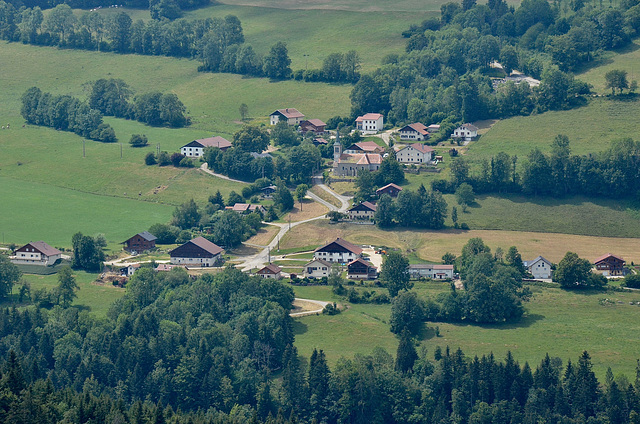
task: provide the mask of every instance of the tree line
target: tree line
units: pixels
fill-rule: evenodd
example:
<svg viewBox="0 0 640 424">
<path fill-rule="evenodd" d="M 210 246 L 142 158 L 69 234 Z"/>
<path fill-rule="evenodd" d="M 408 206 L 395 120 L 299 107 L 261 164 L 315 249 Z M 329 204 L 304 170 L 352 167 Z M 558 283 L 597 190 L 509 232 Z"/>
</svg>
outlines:
<svg viewBox="0 0 640 424">
<path fill-rule="evenodd" d="M 463 158 L 456 158 L 451 165 L 451 176 L 449 180 L 435 180 L 431 187 L 446 192 L 453 192 L 464 183 L 471 185 L 476 193 L 503 192 L 522 193 L 527 195 L 561 197 L 573 195 L 581 195 L 603 197 L 636 197 L 640 191 L 640 143 L 629 138 L 614 141 L 608 149 L 602 152 L 583 155 L 571 155 L 570 142 L 566 135 L 559 135 L 552 141 L 550 153 L 544 153 L 537 148 L 533 149 L 522 162 L 521 167 L 517 167 L 518 158 L 502 152 L 488 160 L 482 160 L 476 168 L 480 172 L 472 173 L 470 163 Z"/>
<path fill-rule="evenodd" d="M 68 0 L 70 1 L 54 0 L 49 1 L 41 0 L 10 0 L 6 3 L 13 5 L 16 9 L 25 8 L 33 8 L 37 7 L 43 9 L 52 8 L 60 4 L 66 4 L 75 9 L 109 8 L 114 6 L 127 7 L 138 9 L 150 9 L 152 18 L 156 19 L 164 17 L 171 18 L 171 16 L 165 16 L 170 12 L 181 14 L 181 11 L 205 6 L 209 4 L 211 0 L 166 0 L 160 1 L 154 0 L 150 2 L 145 0 L 126 0 L 119 2 L 115 2 L 112 0 Z M 166 8 L 167 12 L 162 13 Z"/>
</svg>

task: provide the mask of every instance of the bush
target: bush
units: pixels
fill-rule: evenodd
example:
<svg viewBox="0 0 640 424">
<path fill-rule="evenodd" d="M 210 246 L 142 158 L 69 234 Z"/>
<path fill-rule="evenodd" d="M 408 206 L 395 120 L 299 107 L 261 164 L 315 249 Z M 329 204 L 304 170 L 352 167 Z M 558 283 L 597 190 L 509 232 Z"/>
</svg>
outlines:
<svg viewBox="0 0 640 424">
<path fill-rule="evenodd" d="M 190 168 L 194 167 L 194 164 L 191 158 L 185 157 L 180 161 L 179 166 L 181 167 Z"/>
<path fill-rule="evenodd" d="M 168 153 L 164 151 L 160 152 L 157 158 L 157 162 L 159 166 L 167 166 L 171 164 L 171 159 Z"/>
<path fill-rule="evenodd" d="M 174 153 L 170 156 L 170 160 L 171 164 L 175 167 L 179 167 L 181 162 L 185 157 L 185 156 L 180 153 L 176 153 L 178 152 Z"/>
<path fill-rule="evenodd" d="M 134 134 L 133 134 L 129 142 L 132 147 L 143 147 L 147 145 L 148 145 L 148 140 L 146 135 Z"/>
<path fill-rule="evenodd" d="M 627 287 L 632 288 L 640 288 L 640 274 L 630 274 L 625 277 L 624 281 L 624 285 Z"/>
<path fill-rule="evenodd" d="M 335 315 L 341 313 L 341 310 L 338 308 L 336 303 L 335 302 L 332 304 L 330 303 L 326 305 L 324 309 L 323 310 L 323 314 L 331 315 Z"/>
<path fill-rule="evenodd" d="M 145 157 L 145 164 L 148 166 L 154 165 L 157 163 L 155 155 L 153 152 L 148 152 L 146 156 Z"/>
</svg>

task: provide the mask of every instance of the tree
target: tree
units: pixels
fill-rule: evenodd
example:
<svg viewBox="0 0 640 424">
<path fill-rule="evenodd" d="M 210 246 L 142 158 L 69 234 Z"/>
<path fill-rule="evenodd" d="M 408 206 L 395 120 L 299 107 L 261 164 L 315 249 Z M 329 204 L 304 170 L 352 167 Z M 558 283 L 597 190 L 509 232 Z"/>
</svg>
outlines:
<svg viewBox="0 0 640 424">
<path fill-rule="evenodd" d="M 57 43 L 61 45 L 65 45 L 69 34 L 72 32 L 77 20 L 70 6 L 66 4 L 57 4 L 50 12 L 44 21 L 43 27 L 50 32 L 54 36 L 58 38 Z"/>
<path fill-rule="evenodd" d="M 244 152 L 251 152 L 262 153 L 269 145 L 269 134 L 263 129 L 256 126 L 247 125 L 233 135 L 233 145 L 235 149 Z"/>
<path fill-rule="evenodd" d="M 526 270 L 523 263 L 522 258 L 516 246 L 510 246 L 505 257 L 506 264 L 519 271 L 520 275 L 524 277 Z M 497 255 L 497 249 L 496 252 Z"/>
<path fill-rule="evenodd" d="M 272 46 L 269 54 L 264 57 L 263 71 L 267 77 L 275 79 L 285 79 L 290 78 L 292 71 L 290 67 L 291 61 L 288 55 L 288 50 L 285 42 L 279 42 Z"/>
<path fill-rule="evenodd" d="M 607 72 L 605 75 L 606 88 L 612 88 L 612 94 L 615 95 L 616 88 L 620 92 L 618 93 L 622 94 L 623 90 L 629 88 L 629 84 L 627 78 L 627 71 L 614 69 Z"/>
<path fill-rule="evenodd" d="M 83 269 L 90 272 L 96 272 L 101 270 L 105 259 L 104 253 L 92 236 L 85 236 L 79 232 L 72 237 L 72 246 L 73 252 L 72 267 L 76 269 Z"/>
<path fill-rule="evenodd" d="M 211 234 L 214 243 L 218 244 L 227 248 L 233 248 L 241 244 L 244 239 L 244 235 L 247 231 L 248 227 L 241 215 L 233 211 L 227 210 L 217 213 L 211 227 Z"/>
<path fill-rule="evenodd" d="M 189 201 L 179 206 L 177 206 L 173 213 L 172 224 L 176 226 L 181 229 L 190 229 L 199 225 L 201 215 L 197 205 L 193 199 L 190 199 Z"/>
<path fill-rule="evenodd" d="M 110 27 L 111 33 L 111 38 L 113 41 L 113 49 L 120 53 L 125 53 L 130 50 L 132 19 L 126 12 L 120 12 L 112 18 Z"/>
<path fill-rule="evenodd" d="M 134 134 L 133 134 L 129 142 L 130 143 L 132 147 L 143 147 L 147 145 L 148 145 L 148 140 L 146 135 Z M 154 163 L 155 161 L 155 156 L 154 158 Z M 150 152 L 152 155 L 154 154 Z M 149 165 L 148 162 L 147 165 Z M 145 161 L 146 163 L 146 158 Z"/>
<path fill-rule="evenodd" d="M 237 203 L 242 203 L 244 198 L 233 190 L 229 193 L 229 196 L 226 204 L 229 206 L 233 206 Z"/>
<path fill-rule="evenodd" d="M 276 191 L 275 191 L 273 196 L 274 206 L 278 208 L 283 213 L 288 211 L 292 209 L 294 205 L 294 201 L 293 197 L 291 193 L 284 183 L 285 182 L 280 181 L 277 185 Z"/>
<path fill-rule="evenodd" d="M 12 290 L 14 284 L 20 280 L 22 274 L 18 267 L 14 264 L 4 255 L 0 254 L 0 299 L 5 299 L 11 294 Z"/>
<path fill-rule="evenodd" d="M 395 205 L 392 198 L 387 194 L 383 194 L 380 198 L 376 206 L 377 206 L 374 218 L 378 227 L 383 228 L 387 228 L 393 225 L 393 219 L 395 215 Z"/>
<path fill-rule="evenodd" d="M 411 291 L 403 291 L 394 298 L 391 306 L 390 331 L 396 334 L 400 334 L 405 330 L 414 336 L 418 333 L 421 325 L 425 317 L 425 304 L 423 300 L 419 298 L 415 292 Z"/>
<path fill-rule="evenodd" d="M 458 228 L 458 217 L 457 208 L 455 207 L 453 207 L 451 213 L 452 222 L 453 222 L 455 228 Z"/>
<path fill-rule="evenodd" d="M 239 111 L 241 118 L 242 121 L 245 121 L 248 115 L 249 109 L 247 105 L 248 104 L 242 103 L 239 108 Z"/>
<path fill-rule="evenodd" d="M 357 191 L 355 198 L 356 201 L 369 201 L 375 198 L 375 177 L 373 173 L 367 169 L 363 169 L 358 172 L 356 179 L 355 184 Z"/>
<path fill-rule="evenodd" d="M 592 265 L 588 260 L 580 258 L 576 253 L 571 252 L 567 252 L 563 259 L 561 260 L 553 274 L 553 281 L 557 282 L 564 288 L 583 288 L 589 286 Z"/>
<path fill-rule="evenodd" d="M 154 235 L 157 239 L 157 244 L 170 244 L 174 243 L 177 237 L 180 230 L 177 228 L 166 224 L 162 224 L 158 223 L 153 225 L 149 228 L 149 232 Z"/>
<path fill-rule="evenodd" d="M 406 328 L 401 331 L 399 344 L 397 350 L 395 368 L 403 374 L 413 369 L 414 364 L 418 357 L 411 335 Z"/>
<path fill-rule="evenodd" d="M 286 120 L 280 120 L 271 131 L 271 138 L 275 145 L 282 146 L 296 146 L 300 144 L 300 140 L 299 136 L 297 132 L 293 127 L 288 124 Z"/>
<path fill-rule="evenodd" d="M 455 193 L 456 199 L 458 204 L 462 206 L 464 212 L 468 206 L 474 203 L 475 199 L 475 195 L 473 189 L 471 185 L 467 183 L 463 183 L 458 186 Z"/>
<path fill-rule="evenodd" d="M 407 259 L 399 252 L 392 251 L 385 257 L 381 268 L 380 279 L 386 286 L 391 297 L 396 297 L 401 290 L 409 290 L 413 285 L 409 278 L 408 268 L 409 264 Z"/>
<path fill-rule="evenodd" d="M 129 100 L 132 94 L 132 92 L 128 85 L 121 79 L 99 79 L 93 84 L 91 92 L 89 96 L 89 104 L 91 108 L 98 110 L 105 115 L 120 117 L 127 117 L 130 112 Z M 90 15 L 100 16 L 93 13 Z"/>
<path fill-rule="evenodd" d="M 76 291 L 80 289 L 70 267 L 66 266 L 58 271 L 58 280 L 57 293 L 59 297 L 59 304 L 65 309 L 71 306 L 73 299 L 77 297 Z"/>
<path fill-rule="evenodd" d="M 298 185 L 295 192 L 295 196 L 298 201 L 300 204 L 300 209 L 302 212 L 302 202 L 304 199 L 309 189 L 308 185 L 304 184 L 299 184 L 301 185 Z"/>
<path fill-rule="evenodd" d="M 157 163 L 155 154 L 152 152 L 148 152 L 145 156 L 145 164 L 148 166 L 154 165 Z"/>
</svg>

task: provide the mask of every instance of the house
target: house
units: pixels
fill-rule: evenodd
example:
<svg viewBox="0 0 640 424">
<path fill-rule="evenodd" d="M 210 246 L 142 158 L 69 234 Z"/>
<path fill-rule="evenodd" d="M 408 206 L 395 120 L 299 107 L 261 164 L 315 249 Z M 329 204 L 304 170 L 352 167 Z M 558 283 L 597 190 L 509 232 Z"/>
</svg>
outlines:
<svg viewBox="0 0 640 424">
<path fill-rule="evenodd" d="M 323 138 L 315 138 L 312 140 L 312 144 L 319 147 L 319 146 L 324 145 L 328 145 L 328 141 Z"/>
<path fill-rule="evenodd" d="M 376 113 L 368 113 L 364 115 L 357 117 L 355 123 L 356 129 L 364 133 L 375 133 L 383 129 L 383 115 Z"/>
<path fill-rule="evenodd" d="M 342 145 L 337 141 L 334 145 L 334 162 L 333 171 L 335 176 L 357 176 L 359 172 L 363 170 L 376 171 L 379 169 L 382 162 L 382 157 L 380 154 L 376 153 L 352 154 L 342 153 Z"/>
<path fill-rule="evenodd" d="M 271 185 L 261 189 L 261 193 L 262 197 L 267 198 L 271 198 L 275 192 L 277 188 L 275 185 Z"/>
<path fill-rule="evenodd" d="M 182 268 L 186 270 L 187 270 L 187 267 L 183 265 L 176 265 L 161 263 L 155 268 L 155 271 L 160 272 L 166 272 L 170 271 L 175 268 Z"/>
<path fill-rule="evenodd" d="M 121 244 L 125 244 L 124 250 L 131 252 L 141 252 L 154 249 L 156 248 L 156 242 L 157 238 L 149 232 L 145 231 L 133 236 Z"/>
<path fill-rule="evenodd" d="M 440 130 L 440 125 L 436 124 L 432 124 L 427 127 L 427 131 L 431 134 L 432 133 L 439 132 Z"/>
<path fill-rule="evenodd" d="M 62 254 L 60 250 L 52 247 L 43 241 L 39 241 L 35 242 L 31 242 L 23 246 L 16 250 L 14 255 L 9 258 L 15 264 L 23 264 L 47 266 L 53 265 L 57 260 L 61 259 Z"/>
<path fill-rule="evenodd" d="M 374 153 L 381 154 L 385 152 L 385 148 L 372 141 L 364 141 L 366 142 L 361 142 L 353 144 L 343 151 L 346 154 L 359 154 Z"/>
<path fill-rule="evenodd" d="M 321 259 L 328 262 L 348 263 L 362 256 L 363 249 L 341 238 L 337 238 L 336 240 L 316 249 L 314 252 L 314 259 Z"/>
<path fill-rule="evenodd" d="M 324 134 L 325 130 L 326 123 L 325 123 L 319 119 L 311 119 L 309 120 L 305 120 L 300 123 L 300 130 L 303 134 L 308 132 L 312 132 L 316 134 Z"/>
<path fill-rule="evenodd" d="M 625 262 L 624 258 L 608 253 L 597 258 L 594 262 L 597 271 L 602 271 L 602 275 L 609 276 L 622 276 L 626 274 Z"/>
<path fill-rule="evenodd" d="M 420 123 L 414 123 L 405 126 L 399 130 L 401 140 L 409 140 L 422 141 L 426 140 L 429 136 L 428 128 L 424 125 Z"/>
<path fill-rule="evenodd" d="M 528 272 L 532 274 L 534 279 L 551 279 L 552 275 L 551 262 L 541 256 L 539 256 L 533 260 L 529 261 L 523 261 L 525 268 L 527 268 Z"/>
<path fill-rule="evenodd" d="M 331 263 L 321 259 L 315 259 L 311 261 L 304 265 L 303 274 L 304 278 L 316 278 L 329 277 L 331 270 Z"/>
<path fill-rule="evenodd" d="M 367 261 L 362 258 L 358 258 L 348 263 L 347 268 L 347 278 L 352 279 L 373 279 L 377 278 L 377 268 Z"/>
<path fill-rule="evenodd" d="M 270 264 L 260 269 L 257 273 L 257 275 L 263 278 L 274 279 L 278 279 L 282 278 L 282 274 L 281 273 L 282 269 L 278 266 L 274 264 Z"/>
<path fill-rule="evenodd" d="M 270 115 L 270 124 L 275 125 L 282 120 L 286 120 L 289 125 L 294 126 L 298 126 L 303 121 L 305 116 L 296 109 L 292 108 L 286 108 L 277 110 Z"/>
<path fill-rule="evenodd" d="M 141 264 L 137 263 L 133 264 L 131 264 L 127 266 L 120 269 L 120 275 L 126 277 L 130 277 L 134 274 L 136 270 L 140 268 Z"/>
<path fill-rule="evenodd" d="M 182 146 L 180 152 L 183 155 L 187 157 L 202 157 L 205 147 L 216 147 L 223 151 L 233 146 L 232 143 L 220 136 L 215 136 L 213 137 L 195 140 L 186 145 Z"/>
<path fill-rule="evenodd" d="M 364 201 L 359 204 L 354 206 L 347 211 L 347 215 L 352 219 L 366 219 L 373 220 L 376 210 L 376 205 L 368 201 Z"/>
<path fill-rule="evenodd" d="M 201 267 L 210 267 L 215 265 L 222 260 L 221 255 L 223 249 L 205 238 L 200 236 L 184 244 L 169 252 L 170 256 L 170 263 L 176 265 L 191 265 Z"/>
<path fill-rule="evenodd" d="M 455 129 L 451 137 L 461 139 L 466 141 L 470 141 L 476 138 L 478 134 L 477 135 L 478 128 L 470 123 L 466 123 Z"/>
<path fill-rule="evenodd" d="M 454 279 L 454 265 L 429 264 L 410 264 L 408 271 L 411 279 L 426 278 L 435 280 Z"/>
<path fill-rule="evenodd" d="M 404 164 L 417 164 L 428 163 L 432 162 L 434 153 L 434 149 L 429 146 L 419 143 L 415 143 L 401 148 L 396 154 L 397 161 Z"/>
<path fill-rule="evenodd" d="M 266 214 L 266 209 L 261 205 L 257 205 L 242 203 L 237 203 L 232 206 L 226 206 L 225 209 L 227 210 L 231 210 L 238 213 L 243 214 L 253 213 L 251 212 L 257 211 L 263 215 Z"/>
<path fill-rule="evenodd" d="M 381 196 L 383 194 L 387 194 L 392 197 L 397 197 L 399 192 L 403 190 L 402 189 L 401 187 L 393 183 L 391 183 L 375 191 L 377 196 Z"/>
</svg>

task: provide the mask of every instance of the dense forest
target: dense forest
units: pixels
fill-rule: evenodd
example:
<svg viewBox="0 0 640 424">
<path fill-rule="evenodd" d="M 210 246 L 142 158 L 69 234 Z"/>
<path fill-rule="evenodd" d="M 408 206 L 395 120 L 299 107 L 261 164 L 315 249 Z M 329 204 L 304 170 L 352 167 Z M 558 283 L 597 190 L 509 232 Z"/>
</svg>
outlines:
<svg viewBox="0 0 640 424">
<path fill-rule="evenodd" d="M 533 370 L 529 364 L 520 365 L 510 353 L 502 362 L 491 355 L 469 358 L 462 351 L 430 350 L 428 340 L 418 349 L 407 331 L 397 331 L 401 340 L 395 357 L 378 347 L 371 355 L 342 358 L 331 369 L 322 350 L 315 350 L 308 361 L 297 355 L 289 312 L 293 298 L 292 290 L 279 282 L 259 279 L 229 267 L 215 276 L 205 274 L 193 280 L 180 268 L 162 274 L 143 267 L 129 280 L 126 296 L 115 302 L 104 319 L 93 318 L 89 312 L 70 307 L 3 309 L 0 313 L 0 421 L 5 422 L 38 423 L 259 423 L 310 422 L 319 423 L 410 423 L 448 422 L 469 423 L 526 423 L 549 422 L 574 423 L 636 423 L 639 417 L 640 369 L 634 382 L 609 372 L 603 384 L 595 378 L 587 351 L 573 364 L 547 355 Z"/>
</svg>

